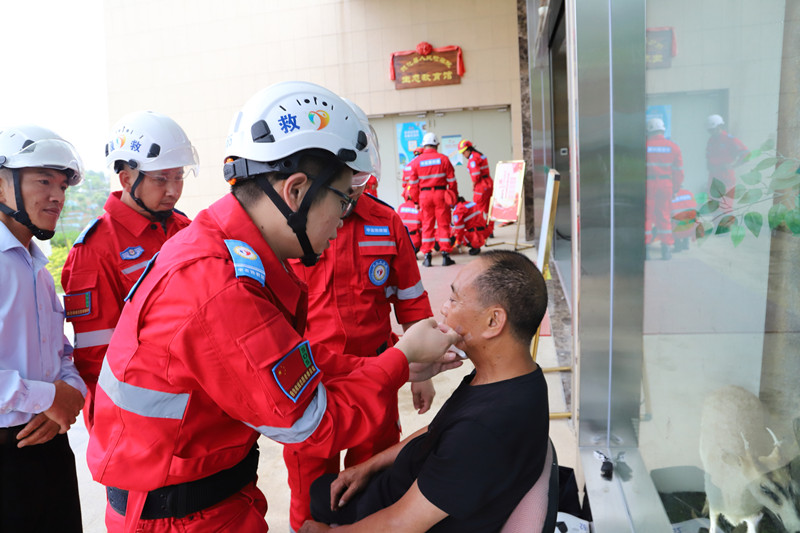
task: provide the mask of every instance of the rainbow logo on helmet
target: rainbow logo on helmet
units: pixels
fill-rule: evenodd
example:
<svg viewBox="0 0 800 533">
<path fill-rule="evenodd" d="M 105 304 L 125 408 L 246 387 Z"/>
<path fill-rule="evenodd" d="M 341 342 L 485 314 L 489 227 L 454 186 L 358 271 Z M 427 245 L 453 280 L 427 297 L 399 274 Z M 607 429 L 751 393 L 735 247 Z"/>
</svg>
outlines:
<svg viewBox="0 0 800 533">
<path fill-rule="evenodd" d="M 316 110 L 318 111 L 313 111 L 308 114 L 308 118 L 311 123 L 317 126 L 317 130 L 320 130 L 326 127 L 330 123 L 330 118 L 328 112 L 324 110 Z"/>
<path fill-rule="evenodd" d="M 114 150 L 118 149 L 125 145 L 126 139 L 127 138 L 123 135 L 119 135 L 112 141 L 111 145 L 111 149 Z"/>
</svg>

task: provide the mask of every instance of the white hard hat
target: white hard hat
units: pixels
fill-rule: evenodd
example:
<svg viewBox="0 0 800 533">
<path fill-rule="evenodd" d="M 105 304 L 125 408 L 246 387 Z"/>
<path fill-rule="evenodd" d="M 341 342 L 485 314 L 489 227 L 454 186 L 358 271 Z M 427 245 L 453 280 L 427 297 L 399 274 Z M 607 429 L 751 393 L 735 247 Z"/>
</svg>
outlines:
<svg viewBox="0 0 800 533">
<path fill-rule="evenodd" d="M 725 124 L 723 119 L 720 115 L 716 114 L 712 114 L 707 117 L 706 122 L 706 129 L 712 129 L 716 128 Z"/>
<path fill-rule="evenodd" d="M 423 137 L 422 146 L 438 146 L 439 142 L 437 137 L 434 132 L 427 132 Z"/>
<path fill-rule="evenodd" d="M 647 121 L 647 133 L 653 133 L 658 131 L 662 131 L 662 132 L 666 130 L 663 120 L 660 118 L 652 118 Z"/>
<path fill-rule="evenodd" d="M 73 146 L 51 130 L 33 125 L 24 125 L 7 129 L 0 133 L 0 166 L 11 169 L 31 167 L 50 168 L 67 172 L 69 186 L 77 185 L 83 178 L 83 165 L 80 157 Z"/>
<path fill-rule="evenodd" d="M 381 165 L 378 137 L 374 129 L 370 123 L 366 114 L 357 104 L 346 98 L 341 98 L 351 107 L 366 131 L 368 139 L 368 150 L 371 163 L 374 170 L 371 174 L 361 172 L 356 174 L 353 179 L 352 187 L 359 187 L 365 185 L 369 179 L 370 175 L 374 175 L 377 180 L 380 181 Z"/>
<path fill-rule="evenodd" d="M 298 152 L 308 149 L 321 149 L 330 153 L 357 173 L 361 172 L 371 174 L 375 172 L 368 148 L 368 135 L 352 108 L 338 96 L 324 87 L 308 82 L 292 81 L 275 84 L 256 93 L 233 118 L 226 141 L 225 153 L 226 161 L 240 159 L 266 163 L 278 162 Z M 246 178 L 232 167 L 226 167 L 226 180 Z"/>
<path fill-rule="evenodd" d="M 106 164 L 110 166 L 119 161 L 127 163 L 132 167 L 145 171 L 160 170 L 183 167 L 185 175 L 191 172 L 196 174 L 199 161 L 196 150 L 181 127 L 171 118 L 153 111 L 141 111 L 129 114 L 120 119 L 112 128 L 109 141 L 106 145 Z"/>
</svg>

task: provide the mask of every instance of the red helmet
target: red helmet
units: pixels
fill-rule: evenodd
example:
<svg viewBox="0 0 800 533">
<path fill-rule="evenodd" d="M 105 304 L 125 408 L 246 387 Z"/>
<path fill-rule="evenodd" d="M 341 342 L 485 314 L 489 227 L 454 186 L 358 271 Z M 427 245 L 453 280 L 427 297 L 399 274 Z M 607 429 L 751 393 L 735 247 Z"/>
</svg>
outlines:
<svg viewBox="0 0 800 533">
<path fill-rule="evenodd" d="M 419 156 L 423 151 L 423 149 L 420 145 L 412 150 L 412 152 L 414 156 Z"/>
<path fill-rule="evenodd" d="M 469 140 L 463 139 L 459 142 L 458 147 L 458 151 L 463 154 L 467 149 L 474 148 L 472 143 Z"/>
</svg>

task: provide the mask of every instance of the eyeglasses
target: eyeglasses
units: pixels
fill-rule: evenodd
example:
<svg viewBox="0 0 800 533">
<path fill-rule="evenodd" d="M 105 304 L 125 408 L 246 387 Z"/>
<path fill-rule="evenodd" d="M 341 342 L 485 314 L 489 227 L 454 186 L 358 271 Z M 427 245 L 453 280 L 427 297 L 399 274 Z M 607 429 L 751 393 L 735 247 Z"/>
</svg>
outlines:
<svg viewBox="0 0 800 533">
<path fill-rule="evenodd" d="M 142 174 L 155 185 L 161 187 L 166 187 L 167 183 L 170 182 L 178 184 L 182 184 L 186 177 L 187 173 L 174 173 L 174 175 L 169 175 L 162 173 L 148 172 L 142 171 Z"/>
<path fill-rule="evenodd" d="M 349 196 L 343 192 L 336 189 L 326 184 L 326 188 L 333 192 L 341 198 L 341 205 L 342 213 L 339 218 L 346 218 L 354 209 L 357 201 Z"/>
</svg>

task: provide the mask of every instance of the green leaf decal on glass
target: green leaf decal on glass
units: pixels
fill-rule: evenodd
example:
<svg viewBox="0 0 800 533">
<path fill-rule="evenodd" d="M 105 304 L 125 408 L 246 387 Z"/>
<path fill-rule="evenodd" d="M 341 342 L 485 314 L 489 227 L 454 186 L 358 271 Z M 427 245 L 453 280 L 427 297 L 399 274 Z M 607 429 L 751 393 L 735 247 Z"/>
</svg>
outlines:
<svg viewBox="0 0 800 533">
<path fill-rule="evenodd" d="M 733 243 L 735 247 L 739 245 L 743 240 L 745 236 L 745 228 L 739 224 L 732 226 L 730 230 L 731 234 L 731 238 Z"/>
<path fill-rule="evenodd" d="M 709 193 L 712 198 L 718 199 L 725 195 L 727 190 L 725 185 L 720 179 L 714 178 L 712 182 L 711 187 Z"/>
<path fill-rule="evenodd" d="M 763 216 L 759 213 L 752 212 L 748 213 L 744 217 L 744 222 L 746 226 L 755 237 L 759 236 L 763 223 Z"/>
</svg>

